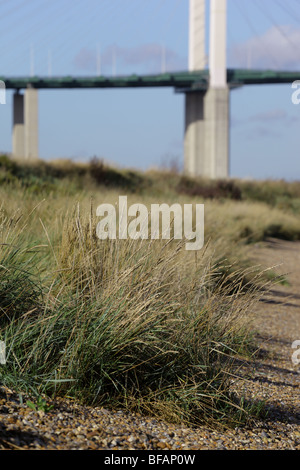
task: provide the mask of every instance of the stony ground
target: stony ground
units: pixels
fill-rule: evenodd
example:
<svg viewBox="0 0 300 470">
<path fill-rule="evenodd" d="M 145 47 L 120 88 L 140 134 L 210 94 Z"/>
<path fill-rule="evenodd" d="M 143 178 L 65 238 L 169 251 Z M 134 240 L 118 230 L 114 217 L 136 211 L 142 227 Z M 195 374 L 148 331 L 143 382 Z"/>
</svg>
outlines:
<svg viewBox="0 0 300 470">
<path fill-rule="evenodd" d="M 257 336 L 260 348 L 246 381 L 241 382 L 238 378 L 232 381 L 232 387 L 244 387 L 243 393 L 255 400 L 265 400 L 269 411 L 267 419 L 257 421 L 246 427 L 223 431 L 215 431 L 205 427 L 194 429 L 162 422 L 135 414 L 128 415 L 119 411 L 112 412 L 102 408 L 83 407 L 70 400 L 56 400 L 52 411 L 45 413 L 41 411 L 36 412 L 21 403 L 18 395 L 8 389 L 0 388 L 0 449 L 71 449 L 152 450 L 156 449 L 177 450 L 213 449 L 248 450 L 266 450 L 273 449 L 300 450 L 300 408 L 299 401 L 300 365 L 293 364 L 292 359 L 293 350 L 291 346 L 294 340 L 300 340 L 300 242 L 287 242 L 272 241 L 254 248 L 253 258 L 264 266 L 272 266 L 282 264 L 276 271 L 286 274 L 289 286 L 277 285 L 267 294 L 258 305 L 256 315 Z"/>
</svg>

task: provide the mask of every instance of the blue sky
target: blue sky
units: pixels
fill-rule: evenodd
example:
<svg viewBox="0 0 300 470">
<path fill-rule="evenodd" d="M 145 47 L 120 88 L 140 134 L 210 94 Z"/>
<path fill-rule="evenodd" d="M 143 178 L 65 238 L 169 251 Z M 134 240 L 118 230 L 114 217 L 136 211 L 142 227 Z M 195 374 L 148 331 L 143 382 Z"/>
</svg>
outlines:
<svg viewBox="0 0 300 470">
<path fill-rule="evenodd" d="M 159 73 L 165 67 L 167 71 L 188 69 L 188 0 L 0 0 L 0 76 L 53 75 L 118 75 Z M 39 105 L 40 157 L 46 160 L 54 158 L 71 158 L 75 160 L 87 160 L 95 155 L 120 166 L 145 169 L 175 160 L 183 164 L 184 96 L 174 93 L 173 89 L 103 90 L 45 90 L 39 92 Z M 239 177 L 300 179 L 299 149 L 300 145 L 300 107 L 291 103 L 291 84 L 242 87 L 231 92 L 230 175 Z M 227 61 L 228 67 L 274 68 L 285 70 L 300 70 L 300 3 L 296 0 L 228 0 L 228 20 Z M 0 107 L 0 150 L 11 151 L 12 104 L 12 92 L 7 91 L 7 105 Z"/>
</svg>

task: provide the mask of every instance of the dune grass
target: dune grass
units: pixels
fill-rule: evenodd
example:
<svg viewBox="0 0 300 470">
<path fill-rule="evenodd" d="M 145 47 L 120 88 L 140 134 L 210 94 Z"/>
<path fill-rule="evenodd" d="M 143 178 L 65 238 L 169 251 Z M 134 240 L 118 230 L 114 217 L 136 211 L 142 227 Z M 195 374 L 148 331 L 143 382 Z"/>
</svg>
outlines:
<svg viewBox="0 0 300 470">
<path fill-rule="evenodd" d="M 1 338 L 8 344 L 7 364 L 1 369 L 1 382 L 11 387 L 39 394 L 56 394 L 72 396 L 86 403 L 137 410 L 177 422 L 193 424 L 215 420 L 220 423 L 237 419 L 247 416 L 248 409 L 242 406 L 240 399 L 231 395 L 229 385 L 235 357 L 247 353 L 250 340 L 247 328 L 251 315 L 254 290 L 242 292 L 237 280 L 228 284 L 220 265 L 214 265 L 212 252 L 208 247 L 199 257 L 185 251 L 182 242 L 120 240 L 101 242 L 96 238 L 94 222 L 75 212 L 65 222 L 60 241 L 53 247 L 48 233 L 48 251 L 41 243 L 31 244 L 23 240 L 24 229 L 19 220 L 2 217 L 0 309 Z"/>
<path fill-rule="evenodd" d="M 95 160 L 91 166 L 55 163 L 51 171 L 45 171 L 45 164 L 37 165 L 33 171 L 36 185 L 33 191 L 29 167 L 2 171 L 0 230 L 0 339 L 7 343 L 7 364 L 1 367 L 0 382 L 20 391 L 27 391 L 34 395 L 71 396 L 85 403 L 151 414 L 174 422 L 195 425 L 202 423 L 232 425 L 243 422 L 260 411 L 259 405 L 245 402 L 243 397 L 232 392 L 230 382 L 237 369 L 236 358 L 250 357 L 253 351 L 253 314 L 266 277 L 259 267 L 252 267 L 247 256 L 248 245 L 269 236 L 285 236 L 291 240 L 300 236 L 299 222 L 292 211 L 283 213 L 279 207 L 271 207 L 264 203 L 224 196 L 224 191 L 234 192 L 232 186 L 218 185 L 219 196 L 203 198 L 196 193 L 188 194 L 177 188 L 182 176 L 174 174 L 164 188 L 165 174 L 155 178 L 152 171 L 145 175 L 106 169 Z M 186 252 L 183 241 L 167 240 L 99 240 L 96 235 L 95 207 L 102 202 L 113 202 L 126 191 L 130 202 L 168 202 L 205 202 L 205 247 L 198 252 Z M 5 180 L 5 171 L 15 176 Z M 283 229 L 274 228 L 277 222 Z"/>
</svg>

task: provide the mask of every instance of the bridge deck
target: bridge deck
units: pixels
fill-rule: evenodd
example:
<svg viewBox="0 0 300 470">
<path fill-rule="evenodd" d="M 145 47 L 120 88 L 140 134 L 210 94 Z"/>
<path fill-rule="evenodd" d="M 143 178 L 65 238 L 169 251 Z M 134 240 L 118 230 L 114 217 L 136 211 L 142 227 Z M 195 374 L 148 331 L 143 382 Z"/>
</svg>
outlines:
<svg viewBox="0 0 300 470">
<path fill-rule="evenodd" d="M 39 89 L 61 89 L 84 88 L 123 88 L 158 87 L 173 87 L 179 91 L 183 91 L 204 90 L 208 88 L 209 74 L 208 70 L 193 72 L 179 72 L 151 75 L 140 76 L 136 75 L 111 77 L 102 76 L 80 77 L 67 76 L 50 78 L 37 76 L 29 77 L 10 77 L 0 76 L 0 80 L 5 82 L 6 89 L 23 89 L 29 86 Z M 291 83 L 300 78 L 300 72 L 290 71 L 258 70 L 238 69 L 227 69 L 227 80 L 230 87 L 246 85 Z"/>
</svg>

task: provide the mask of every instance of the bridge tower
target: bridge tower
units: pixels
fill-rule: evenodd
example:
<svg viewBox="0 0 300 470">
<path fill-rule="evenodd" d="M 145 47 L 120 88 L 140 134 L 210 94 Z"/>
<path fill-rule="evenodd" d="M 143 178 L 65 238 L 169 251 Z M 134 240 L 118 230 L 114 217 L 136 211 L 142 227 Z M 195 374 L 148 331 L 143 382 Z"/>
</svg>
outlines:
<svg viewBox="0 0 300 470">
<path fill-rule="evenodd" d="M 28 86 L 22 95 L 17 89 L 13 96 L 13 121 L 12 144 L 12 154 L 13 158 L 27 160 L 33 160 L 38 158 L 38 90 Z"/>
<path fill-rule="evenodd" d="M 226 54 L 226 7 L 227 0 L 210 0 L 209 66 L 209 85 L 207 91 L 186 91 L 185 96 L 185 125 L 184 148 L 184 170 L 186 174 L 214 179 L 219 178 L 227 178 L 229 174 L 229 89 L 227 83 Z M 189 71 L 203 70 L 206 65 L 205 42 L 205 0 L 190 0 L 189 23 Z"/>
</svg>

